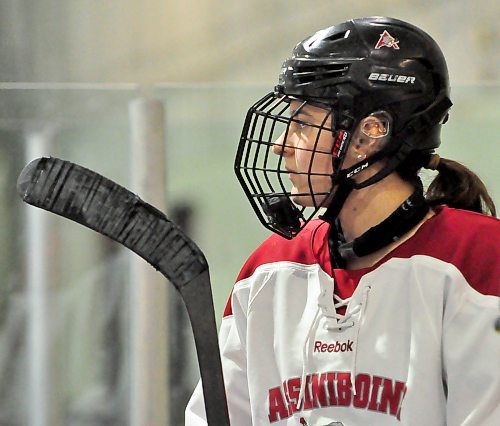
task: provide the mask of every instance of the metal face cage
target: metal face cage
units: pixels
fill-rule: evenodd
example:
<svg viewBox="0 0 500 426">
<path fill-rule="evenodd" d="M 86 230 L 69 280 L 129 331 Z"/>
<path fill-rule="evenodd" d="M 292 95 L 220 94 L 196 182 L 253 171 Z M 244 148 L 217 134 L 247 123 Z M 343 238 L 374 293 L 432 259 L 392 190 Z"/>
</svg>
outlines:
<svg viewBox="0 0 500 426">
<path fill-rule="evenodd" d="M 308 102 L 280 94 L 271 92 L 254 104 L 248 111 L 240 140 L 234 165 L 236 175 L 260 222 L 268 229 L 288 239 L 297 235 L 322 207 L 326 206 L 331 192 L 333 171 L 336 164 L 334 151 L 343 151 L 344 147 L 334 145 L 333 140 L 342 141 L 335 137 L 333 116 L 330 110 L 325 110 L 325 114 L 319 123 L 305 121 L 300 112 Z M 320 137 L 326 131 L 332 142 L 330 149 L 321 148 Z M 309 132 L 307 144 L 298 144 L 293 142 L 301 132 Z M 317 170 L 315 163 L 322 156 L 322 163 L 326 164 L 326 154 L 330 164 L 329 169 Z M 295 157 L 300 155 L 307 159 L 299 166 L 294 162 Z M 292 100 L 298 106 L 294 111 L 290 110 Z M 300 180 L 301 185 L 292 183 Z M 318 189 L 318 179 L 322 182 Z"/>
</svg>

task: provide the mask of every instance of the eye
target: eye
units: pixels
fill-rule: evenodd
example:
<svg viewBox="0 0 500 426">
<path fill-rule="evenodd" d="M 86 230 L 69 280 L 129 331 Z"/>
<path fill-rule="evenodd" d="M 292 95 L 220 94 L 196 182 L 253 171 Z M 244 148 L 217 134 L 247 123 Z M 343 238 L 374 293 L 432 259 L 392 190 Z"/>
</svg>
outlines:
<svg viewBox="0 0 500 426">
<path fill-rule="evenodd" d="M 305 120 L 296 118 L 297 119 L 292 119 L 290 123 L 290 130 L 298 136 L 302 138 L 310 138 L 313 133 L 313 129 L 317 126 Z"/>
<path fill-rule="evenodd" d="M 307 122 L 303 121 L 296 120 L 295 119 L 293 123 L 295 128 L 302 132 L 303 132 L 310 129 L 311 128 L 311 124 Z"/>
</svg>

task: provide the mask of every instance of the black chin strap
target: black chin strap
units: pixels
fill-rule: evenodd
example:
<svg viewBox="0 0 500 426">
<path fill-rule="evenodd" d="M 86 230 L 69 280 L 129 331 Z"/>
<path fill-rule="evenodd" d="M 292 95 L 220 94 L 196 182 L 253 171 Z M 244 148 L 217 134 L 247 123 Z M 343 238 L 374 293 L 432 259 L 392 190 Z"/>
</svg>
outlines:
<svg viewBox="0 0 500 426">
<path fill-rule="evenodd" d="M 338 216 L 334 216 L 335 220 L 331 222 L 324 216 L 321 218 L 328 221 L 332 224 L 330 231 L 329 238 L 329 245 L 332 264 L 333 268 L 345 268 L 347 260 L 357 257 L 361 257 L 373 253 L 399 239 L 418 224 L 425 216 L 429 212 L 429 207 L 423 195 L 422 189 L 420 187 L 388 217 L 383 221 L 352 241 L 346 243 L 342 230 Z"/>
<path fill-rule="evenodd" d="M 333 196 L 329 201 L 329 205 L 327 209 L 323 215 L 319 217 L 321 219 L 332 224 L 338 216 L 344 204 L 355 185 L 355 182 L 351 179 L 342 179 L 338 184 L 337 188 Z"/>
</svg>

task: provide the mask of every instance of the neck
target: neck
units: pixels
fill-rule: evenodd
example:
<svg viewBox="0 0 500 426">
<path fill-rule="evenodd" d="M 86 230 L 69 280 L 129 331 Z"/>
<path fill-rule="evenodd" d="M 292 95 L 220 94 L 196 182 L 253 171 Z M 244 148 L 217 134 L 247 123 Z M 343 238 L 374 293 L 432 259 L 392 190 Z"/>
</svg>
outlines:
<svg viewBox="0 0 500 426">
<path fill-rule="evenodd" d="M 345 203 L 339 215 L 339 217 L 344 236 L 347 242 L 351 241 L 360 236 L 374 226 L 379 224 L 392 214 L 414 191 L 414 187 L 407 182 L 402 180 L 395 172 L 384 179 L 368 187 L 358 190 L 354 189 L 350 194 Z M 379 260 L 386 254 L 414 234 L 424 220 L 406 234 L 404 238 L 381 249 L 369 255 L 358 258 L 350 259 L 347 266 L 348 269 L 356 269 L 371 266 Z"/>
<path fill-rule="evenodd" d="M 370 228 L 380 223 L 392 213 L 413 193 L 414 189 L 412 185 L 402 180 L 397 174 L 393 173 L 380 181 L 372 185 L 362 189 L 352 191 L 344 204 L 339 216 L 343 231 L 346 241 L 351 241 L 364 233 Z"/>
</svg>

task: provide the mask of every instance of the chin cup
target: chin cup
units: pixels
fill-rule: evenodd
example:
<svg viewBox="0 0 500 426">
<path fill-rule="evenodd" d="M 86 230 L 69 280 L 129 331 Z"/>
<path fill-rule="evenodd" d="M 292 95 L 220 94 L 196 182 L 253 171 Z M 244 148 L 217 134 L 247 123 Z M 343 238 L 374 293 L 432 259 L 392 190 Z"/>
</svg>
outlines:
<svg viewBox="0 0 500 426">
<path fill-rule="evenodd" d="M 268 198 L 262 202 L 262 209 L 267 216 L 271 225 L 282 232 L 292 237 L 298 233 L 301 228 L 299 219 L 301 215 L 299 210 L 287 196 L 274 196 Z"/>
</svg>

